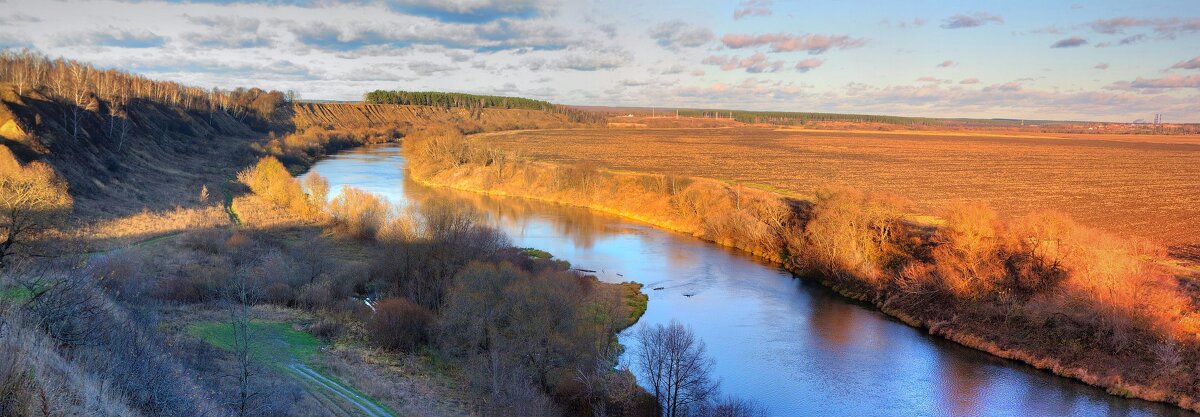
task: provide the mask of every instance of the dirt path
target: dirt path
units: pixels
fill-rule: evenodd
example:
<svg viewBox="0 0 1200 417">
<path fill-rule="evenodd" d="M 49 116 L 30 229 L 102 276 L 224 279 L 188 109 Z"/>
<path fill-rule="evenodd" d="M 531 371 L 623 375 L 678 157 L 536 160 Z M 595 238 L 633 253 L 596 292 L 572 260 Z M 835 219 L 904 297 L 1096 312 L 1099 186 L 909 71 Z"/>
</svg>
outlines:
<svg viewBox="0 0 1200 417">
<path fill-rule="evenodd" d="M 362 411 L 363 414 L 369 417 L 396 417 L 391 413 L 358 394 L 351 389 L 324 376 L 308 367 L 307 365 L 297 363 L 288 365 L 288 369 L 297 376 L 321 388 L 327 393 L 331 393 L 350 403 Z"/>
</svg>

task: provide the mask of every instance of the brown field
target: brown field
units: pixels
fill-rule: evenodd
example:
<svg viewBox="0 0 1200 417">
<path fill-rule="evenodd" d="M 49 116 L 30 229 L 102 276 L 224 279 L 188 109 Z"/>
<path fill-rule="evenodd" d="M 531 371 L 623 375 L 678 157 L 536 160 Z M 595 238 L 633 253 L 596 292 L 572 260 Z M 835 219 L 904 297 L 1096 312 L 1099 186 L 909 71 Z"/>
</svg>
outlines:
<svg viewBox="0 0 1200 417">
<path fill-rule="evenodd" d="M 1018 215 L 1035 210 L 1048 209 L 1065 212 L 1081 223 L 1129 236 L 1144 237 L 1172 246 L 1179 256 L 1195 250 L 1200 242 L 1200 136 L 1058 135 L 1011 133 L 906 131 L 902 132 L 844 131 L 736 127 L 712 129 L 587 129 L 508 132 L 486 134 L 487 142 L 535 159 L 577 163 L 593 163 L 613 169 L 715 178 L 804 195 L 825 184 L 846 184 L 863 190 L 893 192 L 912 199 L 916 213 L 937 215 L 940 208 L 955 200 L 985 200 L 1005 215 Z"/>
</svg>

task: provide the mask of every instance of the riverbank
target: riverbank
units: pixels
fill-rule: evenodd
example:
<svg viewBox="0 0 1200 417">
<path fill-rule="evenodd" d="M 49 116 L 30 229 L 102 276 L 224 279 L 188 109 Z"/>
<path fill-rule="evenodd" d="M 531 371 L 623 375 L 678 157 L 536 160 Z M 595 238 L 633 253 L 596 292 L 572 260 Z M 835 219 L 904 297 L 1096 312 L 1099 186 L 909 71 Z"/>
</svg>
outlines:
<svg viewBox="0 0 1200 417">
<path fill-rule="evenodd" d="M 926 288 L 927 282 L 912 282 L 915 274 L 900 265 L 869 269 L 829 268 L 799 251 L 811 249 L 813 202 L 792 200 L 763 190 L 743 188 L 713 180 L 605 171 L 594 167 L 564 166 L 495 155 L 474 160 L 472 155 L 490 155 L 485 144 L 473 142 L 458 143 L 452 138 L 438 145 L 462 146 L 464 157 L 449 163 L 438 158 L 432 147 L 406 142 L 411 178 L 419 183 L 484 194 L 510 196 L 584 207 L 628 218 L 745 251 L 779 263 L 797 275 L 818 276 L 823 283 L 846 296 L 871 303 L 885 313 L 942 338 L 1004 358 L 1012 359 L 1107 390 L 1113 394 L 1169 403 L 1191 410 L 1197 410 L 1196 396 L 1186 371 L 1195 363 L 1194 338 L 1155 344 L 1155 337 L 1167 332 L 1153 327 L 1125 336 L 1133 340 L 1123 345 L 1096 339 L 1116 332 L 1079 322 L 1076 318 L 1051 311 L 1046 319 L 1012 305 L 1021 302 L 1045 309 L 1067 305 L 1050 303 L 1047 296 L 1035 294 L 1016 299 L 999 295 L 960 299 L 944 289 Z M 909 239 L 926 239 L 937 231 L 911 232 Z M 901 247 L 906 252 L 935 245 L 928 243 Z M 1113 311 L 1138 312 L 1122 307 L 1112 307 Z"/>
</svg>

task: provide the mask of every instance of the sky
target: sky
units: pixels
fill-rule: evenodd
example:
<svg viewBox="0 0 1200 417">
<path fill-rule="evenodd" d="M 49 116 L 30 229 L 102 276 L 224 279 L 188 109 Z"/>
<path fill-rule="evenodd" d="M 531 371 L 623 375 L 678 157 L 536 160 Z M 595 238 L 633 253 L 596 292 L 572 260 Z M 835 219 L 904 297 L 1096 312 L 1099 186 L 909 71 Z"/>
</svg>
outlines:
<svg viewBox="0 0 1200 417">
<path fill-rule="evenodd" d="M 430 90 L 521 96 L 574 105 L 638 106 L 859 113 L 913 116 L 1091 120 L 1125 122 L 1162 115 L 1166 122 L 1200 122 L 1200 3 L 1195 0 L 1152 1 L 943 1 L 901 0 L 858 1 L 766 0 L 725 1 L 391 0 L 132 0 L 118 1 L 0 0 L 0 48 L 21 48 L 208 88 L 256 87 L 297 91 L 302 99 L 359 100 L 364 92 L 377 89 Z"/>
</svg>

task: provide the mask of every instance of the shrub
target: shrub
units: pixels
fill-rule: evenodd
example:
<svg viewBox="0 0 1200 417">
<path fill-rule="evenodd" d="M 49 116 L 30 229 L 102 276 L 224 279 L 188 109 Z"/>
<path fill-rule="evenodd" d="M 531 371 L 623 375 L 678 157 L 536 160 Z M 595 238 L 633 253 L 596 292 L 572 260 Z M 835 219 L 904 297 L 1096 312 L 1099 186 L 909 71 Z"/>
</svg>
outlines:
<svg viewBox="0 0 1200 417">
<path fill-rule="evenodd" d="M 303 187 L 307 193 L 309 205 L 319 211 L 323 211 L 328 202 L 329 185 L 327 180 L 322 176 L 314 172 L 306 175 L 302 183 Z"/>
<path fill-rule="evenodd" d="M 385 298 L 376 304 L 374 314 L 368 321 L 366 325 L 372 343 L 380 347 L 407 352 L 413 352 L 419 347 L 427 343 L 433 323 L 433 315 L 427 310 L 403 298 Z"/>
<path fill-rule="evenodd" d="M 301 287 L 296 298 L 298 304 L 302 307 L 312 310 L 329 307 L 334 304 L 334 298 L 328 282 L 323 281 L 307 284 Z"/>
<path fill-rule="evenodd" d="M 353 187 L 347 187 L 329 204 L 329 211 L 335 221 L 340 232 L 349 237 L 363 240 L 374 239 L 379 231 L 384 227 L 390 208 L 387 202 L 378 196 Z"/>
<path fill-rule="evenodd" d="M 905 203 L 900 199 L 886 195 L 868 195 L 851 188 L 825 188 L 817 191 L 810 218 L 805 227 L 804 234 L 810 266 L 836 276 L 848 274 L 862 278 L 875 285 L 879 285 L 888 267 L 898 263 L 897 258 L 905 256 L 898 246 L 903 237 L 903 228 L 901 220 Z"/>
<path fill-rule="evenodd" d="M 984 294 L 996 292 L 1005 272 L 1001 263 L 1001 227 L 998 214 L 986 204 L 957 202 L 948 207 L 944 216 L 946 224 L 938 229 L 932 239 L 936 246 L 932 252 L 938 275 L 947 288 L 955 295 L 966 298 L 976 298 Z"/>
<path fill-rule="evenodd" d="M 269 303 L 288 306 L 295 298 L 296 291 L 290 286 L 285 283 L 280 282 L 276 282 L 267 286 L 263 291 L 263 300 Z"/>
<path fill-rule="evenodd" d="M 260 159 L 254 167 L 238 172 L 238 180 L 250 188 L 252 192 L 277 206 L 291 211 L 296 214 L 306 216 L 314 214 L 318 211 L 308 196 L 304 192 L 299 181 L 293 178 L 281 162 L 274 157 L 268 156 Z"/>
<path fill-rule="evenodd" d="M 66 182 L 47 164 L 35 162 L 22 166 L 6 146 L 0 145 L 0 268 L 3 268 L 33 240 L 43 233 L 57 226 L 71 209 L 73 201 L 67 191 Z"/>
<path fill-rule="evenodd" d="M 324 317 L 309 327 L 309 332 L 315 336 L 327 341 L 333 341 L 340 337 L 345 332 L 344 325 L 336 319 L 329 317 Z"/>
<path fill-rule="evenodd" d="M 191 303 L 209 301 L 215 299 L 219 294 L 220 289 L 224 287 L 230 278 L 230 272 L 228 267 L 203 264 L 193 264 L 184 267 L 182 276 L 172 279 L 168 278 L 159 282 L 157 292 L 159 298 L 168 300 Z"/>
</svg>

